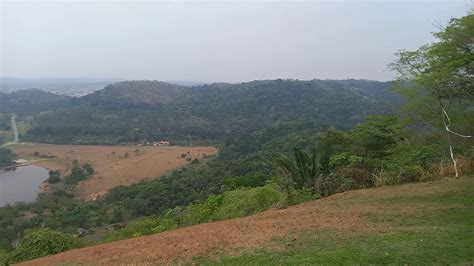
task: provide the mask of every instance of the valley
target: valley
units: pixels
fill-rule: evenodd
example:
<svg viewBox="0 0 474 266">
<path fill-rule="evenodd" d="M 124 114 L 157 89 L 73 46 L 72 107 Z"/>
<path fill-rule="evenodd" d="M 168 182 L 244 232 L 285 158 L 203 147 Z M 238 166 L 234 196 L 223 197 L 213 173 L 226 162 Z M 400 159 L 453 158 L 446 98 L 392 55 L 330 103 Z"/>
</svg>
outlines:
<svg viewBox="0 0 474 266">
<path fill-rule="evenodd" d="M 85 200 L 94 200 L 116 186 L 128 186 L 148 178 L 152 178 L 163 175 L 177 168 L 184 166 L 194 160 L 200 160 L 214 155 L 219 151 L 213 147 L 190 147 L 168 146 L 108 146 L 86 145 L 59 145 L 37 144 L 23 144 L 19 145 L 11 146 L 12 151 L 21 158 L 27 158 L 31 160 L 33 164 L 51 170 L 58 170 L 64 175 L 69 172 L 73 161 L 76 160 L 82 164 L 88 162 L 94 167 L 95 171 L 93 175 L 87 180 L 79 182 L 75 189 L 75 196 Z M 48 190 L 47 182 L 42 189 L 43 193 Z"/>
<path fill-rule="evenodd" d="M 473 265 L 474 258 L 474 8 L 461 1 L 437 1 L 429 4 L 410 1 L 241 1 L 208 2 L 201 4 L 154 1 L 90 1 L 67 2 L 10 1 L 0 4 L 3 58 L 0 76 L 0 265 L 449 265 Z"/>
</svg>

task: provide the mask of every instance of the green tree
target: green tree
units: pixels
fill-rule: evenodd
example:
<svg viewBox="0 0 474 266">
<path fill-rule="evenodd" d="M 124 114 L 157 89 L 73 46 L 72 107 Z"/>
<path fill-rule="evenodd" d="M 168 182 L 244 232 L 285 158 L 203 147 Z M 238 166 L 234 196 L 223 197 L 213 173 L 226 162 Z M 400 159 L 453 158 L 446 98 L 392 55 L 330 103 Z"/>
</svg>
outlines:
<svg viewBox="0 0 474 266">
<path fill-rule="evenodd" d="M 60 176 L 60 171 L 56 170 L 55 171 L 51 170 L 50 172 L 49 170 L 49 174 L 48 183 L 52 184 L 57 183 L 61 181 Z"/>
<path fill-rule="evenodd" d="M 1 148 L 0 146 L 0 167 L 8 166 L 13 164 L 13 155 L 10 149 L 6 148 Z"/>
<path fill-rule="evenodd" d="M 391 115 L 370 115 L 366 117 L 365 121 L 356 125 L 354 129 L 348 132 L 347 138 L 352 141 L 350 145 L 356 154 L 368 158 L 382 158 L 388 155 L 392 152 L 392 148 L 398 144 L 403 138 L 402 125 L 398 121 L 396 117 Z"/>
<path fill-rule="evenodd" d="M 48 228 L 28 230 L 21 240 L 16 250 L 14 250 L 11 256 L 11 262 L 17 262 L 58 253 L 72 248 L 77 247 L 77 244 L 72 236 L 67 235 L 53 230 Z"/>
<path fill-rule="evenodd" d="M 459 126 L 452 118 L 452 113 L 463 112 L 471 112 L 468 107 L 473 105 L 474 97 L 474 13 L 458 19 L 452 19 L 446 27 L 442 28 L 440 32 L 434 34 L 438 41 L 430 45 L 425 45 L 415 51 L 409 51 L 403 50 L 398 53 L 398 60 L 390 65 L 398 72 L 400 89 L 407 97 L 408 105 L 415 112 L 421 115 L 425 121 L 438 128 L 442 128 L 445 133 L 450 156 L 455 170 L 455 176 L 459 176 L 453 145 L 453 137 L 472 138 L 467 133 L 460 133 L 451 129 L 452 126 Z"/>
<path fill-rule="evenodd" d="M 322 162 L 322 158 L 326 158 L 329 157 L 329 149 L 324 145 L 320 145 L 319 148 L 313 148 L 310 154 L 298 148 L 294 148 L 294 157 L 282 156 L 276 159 L 276 163 L 282 172 L 288 179 L 289 182 L 297 189 L 302 189 L 305 187 L 312 187 L 321 195 Z M 289 193 L 289 188 L 286 188 L 288 195 Z"/>
<path fill-rule="evenodd" d="M 88 163 L 84 163 L 82 167 L 86 175 L 92 175 L 95 171 L 91 164 Z"/>
</svg>

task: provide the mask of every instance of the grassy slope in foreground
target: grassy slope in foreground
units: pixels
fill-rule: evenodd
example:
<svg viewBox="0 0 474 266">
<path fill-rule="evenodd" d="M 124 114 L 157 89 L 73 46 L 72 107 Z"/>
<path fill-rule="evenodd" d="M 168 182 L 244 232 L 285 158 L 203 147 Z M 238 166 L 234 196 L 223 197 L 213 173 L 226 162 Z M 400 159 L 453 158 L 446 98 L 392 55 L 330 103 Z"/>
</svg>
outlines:
<svg viewBox="0 0 474 266">
<path fill-rule="evenodd" d="M 190 259 L 203 264 L 311 264 L 318 263 L 355 264 L 381 263 L 440 264 L 470 264 L 474 258 L 474 229 L 474 176 L 457 179 L 362 190 L 338 194 L 328 198 L 298 205 L 282 210 L 270 210 L 250 217 L 194 226 L 144 237 L 135 238 L 98 246 L 75 250 L 27 262 L 32 264 L 83 263 L 101 264 L 186 262 Z"/>
<path fill-rule="evenodd" d="M 407 264 L 471 264 L 474 258 L 474 181 L 472 177 L 462 180 L 441 181 L 431 184 L 404 185 L 386 194 L 378 193 L 366 198 L 355 195 L 335 202 L 336 206 L 340 204 L 350 204 L 356 208 L 365 209 L 361 217 L 372 222 L 373 226 L 350 231 L 328 229 L 308 230 L 300 232 L 295 232 L 284 238 L 275 239 L 265 247 L 261 247 L 255 250 L 247 250 L 236 256 L 222 256 L 216 260 L 201 259 L 202 264 L 258 264 L 286 264 L 290 265 L 301 264 Z M 442 188 L 443 184 L 448 187 Z"/>
</svg>

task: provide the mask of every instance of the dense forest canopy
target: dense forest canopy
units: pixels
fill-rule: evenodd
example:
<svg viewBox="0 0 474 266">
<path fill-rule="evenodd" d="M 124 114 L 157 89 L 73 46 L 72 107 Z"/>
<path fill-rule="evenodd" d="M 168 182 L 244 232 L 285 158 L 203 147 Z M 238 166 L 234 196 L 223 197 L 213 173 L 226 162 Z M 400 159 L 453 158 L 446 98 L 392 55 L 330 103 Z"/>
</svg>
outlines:
<svg viewBox="0 0 474 266">
<path fill-rule="evenodd" d="M 62 107 L 66 107 L 69 103 L 69 97 L 63 96 L 37 89 L 30 89 L 26 90 L 22 90 L 8 93 L 0 92 L 0 112 L 7 113 L 32 113 L 41 111 L 45 111 L 53 109 Z"/>
<path fill-rule="evenodd" d="M 129 81 L 112 84 L 103 90 L 71 101 L 66 108 L 40 113 L 36 117 L 34 125 L 27 133 L 25 138 L 30 141 L 51 143 L 112 144 L 128 142 L 140 142 L 167 139 L 176 144 L 189 145 L 200 143 L 215 143 L 231 137 L 246 135 L 268 127 L 277 122 L 286 122 L 298 120 L 314 123 L 321 127 L 347 129 L 359 122 L 368 114 L 377 114 L 391 112 L 400 102 L 400 98 L 389 91 L 390 83 L 364 80 L 315 80 L 309 81 L 287 80 L 270 80 L 233 84 L 214 84 L 191 87 L 186 87 L 155 81 Z"/>
<path fill-rule="evenodd" d="M 354 189 L 433 180 L 443 176 L 473 173 L 473 141 L 469 133 L 474 131 L 472 87 L 473 15 L 454 20 L 437 35 L 437 42 L 414 51 L 400 51 L 398 60 L 391 66 L 401 74 L 395 88 L 405 99 L 391 92 L 392 83 L 362 80 L 270 80 L 231 84 L 212 84 L 190 87 L 181 86 L 155 81 L 130 81 L 113 84 L 101 91 L 75 99 L 54 99 L 42 106 L 23 110 L 11 107 L 14 102 L 25 101 L 24 94 L 42 94 L 35 91 L 12 94 L 0 100 L 10 104 L 5 112 L 17 112 L 20 118 L 29 115 L 30 128 L 23 139 L 36 142 L 82 144 L 127 144 L 166 139 L 177 145 L 215 144 L 220 146 L 219 154 L 204 162 L 196 161 L 167 175 L 128 186 L 116 187 L 96 201 L 86 202 L 76 199 L 65 190 L 40 196 L 37 202 L 0 208 L 0 249 L 8 250 L 7 263 L 61 251 L 51 244 L 51 250 L 31 255 L 21 248 L 45 235 L 62 243 L 68 248 L 76 245 L 66 236 L 78 228 L 92 228 L 114 223 L 134 220 L 126 227 L 110 235 L 109 241 L 169 230 L 199 223 L 244 216 L 275 206 L 286 206 Z M 62 177 L 51 171 L 49 183 L 67 182 L 71 186 L 95 173 L 91 165 L 78 166 L 77 161 L 70 174 Z M 57 229 L 60 233 L 44 229 L 32 231 L 27 229 L 44 227 Z M 12 249 L 11 244 L 20 239 L 20 248 Z M 24 213 L 33 213 L 32 219 L 24 219 Z M 4 149 L 3 154 L 10 158 L 10 150 Z"/>
</svg>

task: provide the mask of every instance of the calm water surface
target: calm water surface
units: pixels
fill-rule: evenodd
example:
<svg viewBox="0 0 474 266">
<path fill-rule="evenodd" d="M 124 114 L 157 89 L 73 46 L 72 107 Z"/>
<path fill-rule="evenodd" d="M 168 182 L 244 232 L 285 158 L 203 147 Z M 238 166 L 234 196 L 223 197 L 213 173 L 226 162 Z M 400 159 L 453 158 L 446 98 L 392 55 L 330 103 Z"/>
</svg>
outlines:
<svg viewBox="0 0 474 266">
<path fill-rule="evenodd" d="M 0 171 L 0 207 L 11 203 L 20 202 L 32 202 L 36 200 L 38 192 L 38 188 L 48 177 L 48 171 L 43 168 L 31 165 L 19 167 L 14 171 L 6 171 L 4 172 Z"/>
</svg>

